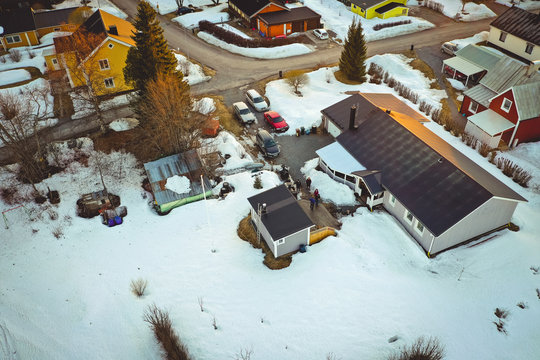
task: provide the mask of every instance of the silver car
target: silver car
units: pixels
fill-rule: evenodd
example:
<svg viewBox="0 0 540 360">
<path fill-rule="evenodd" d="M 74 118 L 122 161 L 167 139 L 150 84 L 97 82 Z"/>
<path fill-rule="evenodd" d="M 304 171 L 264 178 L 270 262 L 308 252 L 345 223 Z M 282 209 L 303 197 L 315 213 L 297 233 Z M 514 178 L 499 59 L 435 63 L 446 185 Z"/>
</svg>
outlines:
<svg viewBox="0 0 540 360">
<path fill-rule="evenodd" d="M 325 40 L 329 38 L 328 35 L 327 31 L 324 29 L 314 29 L 313 32 L 313 34 L 317 37 L 322 40 Z"/>
<path fill-rule="evenodd" d="M 455 55 L 455 51 L 456 53 L 459 49 L 458 46 L 454 43 L 450 42 L 446 42 L 441 45 L 441 52 L 446 53 L 449 55 Z"/>
<path fill-rule="evenodd" d="M 237 102 L 232 105 L 235 116 L 244 124 L 251 124 L 255 122 L 256 121 L 256 117 L 253 113 L 244 102 Z"/>
<path fill-rule="evenodd" d="M 254 107 L 256 111 L 261 112 L 269 110 L 269 106 L 262 96 L 255 90 L 251 89 L 246 92 L 246 100 Z"/>
</svg>

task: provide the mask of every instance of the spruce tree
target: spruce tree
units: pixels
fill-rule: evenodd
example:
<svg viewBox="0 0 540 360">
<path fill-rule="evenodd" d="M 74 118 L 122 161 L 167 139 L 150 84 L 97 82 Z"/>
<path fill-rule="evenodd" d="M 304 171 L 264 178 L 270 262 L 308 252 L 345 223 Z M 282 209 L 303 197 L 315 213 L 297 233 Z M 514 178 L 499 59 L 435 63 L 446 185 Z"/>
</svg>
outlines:
<svg viewBox="0 0 540 360">
<path fill-rule="evenodd" d="M 129 49 L 124 70 L 124 76 L 126 81 L 134 85 L 136 89 L 143 93 L 145 92 L 146 84 L 149 80 L 156 79 L 157 74 L 175 74 L 182 80 L 182 73 L 176 70 L 177 64 L 176 58 L 169 48 L 158 19 L 156 17 L 156 12 L 147 1 L 141 0 L 138 5 L 136 18 L 133 25 L 137 31 L 131 36 L 135 42 L 135 46 Z"/>
<path fill-rule="evenodd" d="M 366 81 L 366 71 L 365 62 L 367 54 L 367 50 L 362 27 L 360 22 L 356 23 L 353 19 L 353 22 L 349 28 L 347 38 L 345 41 L 344 48 L 341 54 L 339 62 L 339 70 L 349 79 L 362 83 Z"/>
</svg>

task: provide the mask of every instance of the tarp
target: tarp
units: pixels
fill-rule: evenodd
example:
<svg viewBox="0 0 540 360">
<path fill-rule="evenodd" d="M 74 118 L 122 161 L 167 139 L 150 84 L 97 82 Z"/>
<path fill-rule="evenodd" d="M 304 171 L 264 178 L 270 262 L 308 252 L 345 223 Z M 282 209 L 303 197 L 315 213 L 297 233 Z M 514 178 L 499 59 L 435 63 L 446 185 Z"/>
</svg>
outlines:
<svg viewBox="0 0 540 360">
<path fill-rule="evenodd" d="M 470 76 L 478 73 L 484 71 L 484 69 L 468 61 L 458 57 L 453 57 L 443 61 L 444 64 L 458 71 L 467 76 Z"/>
</svg>

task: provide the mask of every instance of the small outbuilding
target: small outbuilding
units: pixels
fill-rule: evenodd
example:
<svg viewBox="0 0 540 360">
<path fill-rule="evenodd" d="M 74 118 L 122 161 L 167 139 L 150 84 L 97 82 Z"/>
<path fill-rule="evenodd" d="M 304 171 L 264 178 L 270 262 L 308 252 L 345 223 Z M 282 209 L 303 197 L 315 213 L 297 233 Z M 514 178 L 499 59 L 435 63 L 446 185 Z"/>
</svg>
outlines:
<svg viewBox="0 0 540 360">
<path fill-rule="evenodd" d="M 212 195 L 212 188 L 209 180 L 202 170 L 202 163 L 196 150 L 189 151 L 169 156 L 144 164 L 144 167 L 148 177 L 151 190 L 154 196 L 154 206 L 159 214 L 166 214 L 174 208 L 193 202 L 201 200 Z"/>
<path fill-rule="evenodd" d="M 253 225 L 267 244 L 275 257 L 278 257 L 299 250 L 301 245 L 309 246 L 310 242 L 310 229 L 315 225 L 307 215 L 298 203 L 296 199 L 289 191 L 285 185 L 281 185 L 248 198 L 251 208 L 251 217 Z"/>
<path fill-rule="evenodd" d="M 290 35 L 291 33 L 304 32 L 322 27 L 321 24 L 321 15 L 312 10 L 308 7 L 302 7 L 292 8 L 287 11 L 283 11 L 269 12 L 258 15 L 257 24 L 257 29 L 266 37 L 273 37 L 283 35 Z"/>
</svg>

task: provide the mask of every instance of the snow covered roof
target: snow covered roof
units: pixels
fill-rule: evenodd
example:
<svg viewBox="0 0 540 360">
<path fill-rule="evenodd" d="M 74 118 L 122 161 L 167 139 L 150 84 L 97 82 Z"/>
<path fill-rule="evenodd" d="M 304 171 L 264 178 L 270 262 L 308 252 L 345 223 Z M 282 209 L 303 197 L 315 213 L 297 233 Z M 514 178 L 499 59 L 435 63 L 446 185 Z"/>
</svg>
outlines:
<svg viewBox="0 0 540 360">
<path fill-rule="evenodd" d="M 499 134 L 502 132 L 512 128 L 515 126 L 514 124 L 500 115 L 496 112 L 490 109 L 486 109 L 486 110 L 476 114 L 468 117 L 468 121 L 474 124 L 481 129 L 486 133 L 491 136 Z"/>
<path fill-rule="evenodd" d="M 467 76 L 470 76 L 484 71 L 484 69 L 460 57 L 456 56 L 443 61 L 444 64 L 458 71 Z"/>
<path fill-rule="evenodd" d="M 158 205 L 166 204 L 172 202 L 204 193 L 201 184 L 201 176 L 202 174 L 206 192 L 211 189 L 211 185 L 207 177 L 202 172 L 201 168 L 202 166 L 196 150 L 191 150 L 186 152 L 169 156 L 150 162 L 144 164 L 145 169 L 156 201 Z M 166 188 L 167 179 L 176 175 L 183 176 L 190 180 L 191 191 L 179 194 Z"/>
<path fill-rule="evenodd" d="M 516 201 L 526 201 L 525 199 L 417 121 L 399 114 L 388 114 L 365 99 L 359 106 L 363 118 L 355 130 L 348 130 L 337 137 L 337 141 L 359 162 L 367 168 L 380 170 L 382 174 L 382 186 L 392 192 L 409 211 L 437 237 L 469 214 L 493 196 Z"/>
<path fill-rule="evenodd" d="M 266 204 L 266 213 L 261 216 L 261 221 L 272 237 L 273 242 L 304 229 L 309 228 L 314 225 L 310 219 L 284 184 L 272 189 L 262 192 L 247 199 L 255 211 L 258 211 L 259 204 Z"/>
<path fill-rule="evenodd" d="M 339 171 L 343 173 L 350 174 L 356 171 L 365 170 L 365 167 L 361 164 L 344 148 L 337 142 L 334 142 L 316 151 L 316 153 L 331 169 Z"/>
</svg>

